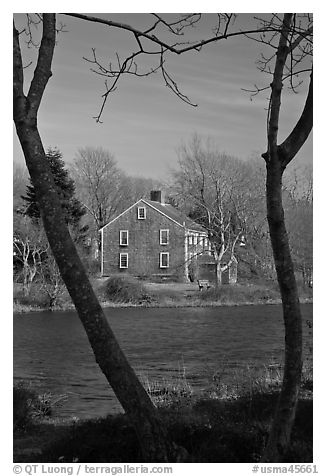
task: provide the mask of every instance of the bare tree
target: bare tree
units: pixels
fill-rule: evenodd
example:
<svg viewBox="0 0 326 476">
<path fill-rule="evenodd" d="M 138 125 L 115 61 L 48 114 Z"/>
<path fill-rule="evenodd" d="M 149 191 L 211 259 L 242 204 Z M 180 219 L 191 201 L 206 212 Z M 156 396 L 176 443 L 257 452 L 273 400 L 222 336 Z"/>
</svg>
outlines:
<svg viewBox="0 0 326 476">
<path fill-rule="evenodd" d="M 219 15 L 214 37 L 187 45 L 178 43 L 169 46 L 155 38 L 154 42 L 160 45 L 162 52 L 173 52 L 179 54 L 192 49 L 200 49 L 206 44 L 240 35 L 248 37 L 273 53 L 263 53 L 258 63 L 258 68 L 272 78 L 270 85 L 263 87 L 256 86 L 251 95 L 257 95 L 260 91 L 271 89 L 267 121 L 267 151 L 262 155 L 266 164 L 266 199 L 268 224 L 277 276 L 282 300 L 285 331 L 285 355 L 283 383 L 267 446 L 263 457 L 263 461 L 279 461 L 283 459 L 290 440 L 298 399 L 302 369 L 302 321 L 296 281 L 284 216 L 282 200 L 282 176 L 287 166 L 297 154 L 309 136 L 313 123 L 313 99 L 312 52 L 313 22 L 311 14 L 286 13 L 266 15 L 262 18 L 257 18 L 258 26 L 251 31 L 239 28 L 236 32 L 230 27 L 235 24 L 233 14 Z M 295 92 L 307 75 L 311 76 L 305 104 L 302 113 L 292 131 L 282 143 L 278 143 L 279 123 L 283 85 L 288 82 L 290 88 Z M 104 107 L 107 98 L 121 75 L 130 69 L 135 74 L 137 70 L 133 70 L 135 58 L 145 52 L 141 39 L 148 38 L 148 32 L 153 32 L 154 26 L 143 35 L 131 29 L 139 46 L 139 50 L 126 59 L 116 71 L 103 68 L 94 54 L 93 64 L 99 68 L 96 72 L 115 78 L 111 88 L 107 88 L 102 105 Z M 187 97 L 182 96 L 175 82 L 166 83 L 182 99 L 192 104 Z M 165 69 L 163 60 L 159 66 L 166 80 Z M 163 22 L 162 17 L 158 17 L 158 23 Z M 198 23 L 200 18 L 190 18 Z M 102 108 L 97 120 L 102 113 Z"/>
<path fill-rule="evenodd" d="M 105 375 L 134 426 L 138 436 L 144 459 L 148 461 L 174 461 L 185 457 L 185 453 L 169 440 L 167 433 L 148 395 L 128 362 L 113 333 L 91 286 L 68 230 L 62 211 L 52 174 L 46 159 L 44 148 L 37 128 L 37 114 L 47 84 L 52 74 L 51 69 L 53 54 L 55 46 L 56 29 L 55 14 L 42 14 L 43 31 L 41 43 L 38 52 L 38 59 L 27 95 L 24 92 L 24 71 L 19 40 L 20 32 L 13 26 L 14 91 L 14 120 L 17 132 L 36 194 L 44 227 L 51 249 L 59 268 L 60 272 L 82 322 L 95 355 L 96 360 Z"/>
<path fill-rule="evenodd" d="M 266 45 L 273 52 L 269 55 L 262 54 L 258 64 L 260 70 L 273 78 L 270 85 L 263 88 L 256 87 L 252 92 L 253 96 L 263 90 L 271 89 L 267 121 L 267 150 L 262 156 L 266 164 L 266 199 L 268 224 L 277 276 L 282 300 L 285 331 L 285 349 L 284 372 L 282 387 L 266 448 L 262 460 L 272 462 L 282 460 L 288 447 L 295 417 L 302 374 L 302 320 L 297 287 L 288 236 L 285 224 L 284 211 L 282 200 L 282 179 L 285 169 L 297 154 L 309 136 L 313 125 L 313 83 L 312 60 L 312 15 L 287 13 L 283 15 L 274 14 L 265 18 L 258 19 L 262 32 L 257 35 L 245 34 L 262 45 Z M 283 142 L 278 143 L 278 138 L 283 86 L 288 81 L 290 89 L 296 92 L 306 75 L 310 76 L 308 91 L 302 113 L 292 130 Z"/>
<path fill-rule="evenodd" d="M 239 182 L 238 187 L 237 200 L 240 204 L 238 208 L 243 231 L 244 241 L 245 246 L 242 250 L 246 250 L 246 254 L 242 253 L 241 257 L 255 274 L 267 278 L 275 278 L 275 269 L 270 241 L 266 214 L 265 195 L 265 171 L 264 164 L 259 157 L 252 157 L 250 161 L 242 162 L 242 171 L 243 179 Z"/>
<path fill-rule="evenodd" d="M 48 244 L 43 232 L 30 218 L 20 214 L 15 213 L 14 218 L 14 226 L 13 247 L 14 261 L 21 269 L 21 274 L 23 282 L 23 291 L 25 298 L 30 295 L 32 285 L 36 277 L 42 262 L 42 261 L 46 256 Z"/>
<path fill-rule="evenodd" d="M 182 146 L 179 152 L 179 168 L 172 171 L 173 175 L 171 192 L 174 199 L 190 216 L 201 224 L 206 229 L 211 250 L 216 266 L 216 285 L 222 285 L 222 273 L 229 269 L 232 264 L 236 259 L 236 246 L 244 231 L 244 224 L 241 219 L 244 212 L 244 201 L 240 196 L 240 183 L 243 178 L 241 174 L 241 164 L 237 159 L 218 152 L 208 142 L 205 147 L 200 139 L 196 134 L 192 139 L 189 146 Z"/>
<path fill-rule="evenodd" d="M 98 249 L 100 251 L 99 229 L 103 226 L 115 215 L 122 210 L 121 208 L 125 191 L 124 185 L 125 179 L 123 172 L 118 169 L 116 161 L 111 153 L 99 147 L 95 148 L 87 147 L 79 150 L 71 171 L 75 181 L 77 194 L 79 199 L 84 205 L 91 220 L 91 230 Z"/>
<path fill-rule="evenodd" d="M 264 461 L 281 461 L 288 446 L 295 417 L 296 409 L 300 387 L 302 370 L 302 320 L 297 287 L 285 221 L 282 200 L 282 176 L 287 166 L 294 158 L 309 136 L 313 123 L 313 94 L 312 67 L 308 58 L 312 53 L 312 20 L 309 15 L 304 17 L 291 13 L 286 13 L 281 20 L 281 29 L 278 35 L 270 39 L 268 43 L 275 48 L 274 59 L 274 67 L 270 69 L 271 58 L 263 59 L 262 68 L 271 72 L 272 76 L 270 101 L 267 128 L 267 151 L 263 155 L 267 170 L 266 186 L 267 217 L 278 281 L 282 299 L 285 330 L 285 357 L 283 383 L 268 442 L 263 458 Z M 289 78 L 291 88 L 296 87 L 294 82 L 302 70 L 310 72 L 310 80 L 308 92 L 303 111 L 292 131 L 280 145 L 278 142 L 279 122 L 283 84 Z M 307 66 L 303 67 L 306 60 Z"/>
<path fill-rule="evenodd" d="M 121 198 L 120 185 L 122 172 L 117 167 L 116 161 L 111 153 L 99 147 L 97 148 L 87 147 L 79 150 L 72 169 L 79 196 L 89 213 L 94 219 L 97 229 L 101 228 L 117 211 L 119 206 L 119 202 Z"/>
<path fill-rule="evenodd" d="M 48 305 L 49 311 L 53 309 L 57 302 L 59 297 L 63 294 L 65 287 L 57 265 L 50 251 L 51 250 L 47 250 L 47 254 L 46 258 L 40 264 L 38 271 L 40 282 L 40 288 L 44 291 L 47 296 L 48 300 Z"/>
<path fill-rule="evenodd" d="M 99 229 L 109 222 L 112 218 L 116 216 L 138 200 L 149 196 L 149 191 L 157 187 L 157 181 L 140 177 L 135 177 L 129 176 L 119 169 L 112 153 L 100 147 L 86 147 L 79 150 L 71 170 L 76 186 L 76 192 L 79 199 L 84 205 L 91 220 L 90 226 L 93 240 L 97 242 L 97 246 L 99 253 L 101 248 Z"/>
</svg>

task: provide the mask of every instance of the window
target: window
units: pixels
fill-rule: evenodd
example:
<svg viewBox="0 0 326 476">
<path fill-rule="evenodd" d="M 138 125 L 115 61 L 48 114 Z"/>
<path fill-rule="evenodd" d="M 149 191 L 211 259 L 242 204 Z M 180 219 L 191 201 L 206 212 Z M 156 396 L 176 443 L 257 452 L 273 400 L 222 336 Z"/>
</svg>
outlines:
<svg viewBox="0 0 326 476">
<path fill-rule="evenodd" d="M 169 253 L 167 252 L 161 252 L 160 255 L 160 268 L 168 268 L 169 266 Z"/>
<path fill-rule="evenodd" d="M 168 245 L 169 243 L 169 230 L 167 229 L 164 229 L 160 230 L 160 244 L 163 245 Z"/>
<path fill-rule="evenodd" d="M 120 241 L 119 241 L 121 246 L 128 246 L 129 237 L 128 230 L 120 230 Z"/>
<path fill-rule="evenodd" d="M 194 240 L 193 244 L 196 245 L 197 245 L 197 242 L 198 236 L 196 233 L 194 236 Z"/>
<path fill-rule="evenodd" d="M 193 243 L 193 235 L 189 235 L 189 245 L 192 245 Z"/>
<path fill-rule="evenodd" d="M 201 248 L 202 249 L 204 250 L 206 246 L 206 239 L 204 235 L 199 235 L 199 244 Z"/>
<path fill-rule="evenodd" d="M 120 253 L 119 266 L 119 267 L 123 269 L 128 268 L 128 253 Z"/>
<path fill-rule="evenodd" d="M 146 208 L 144 207 L 138 207 L 138 219 L 146 219 Z"/>
</svg>

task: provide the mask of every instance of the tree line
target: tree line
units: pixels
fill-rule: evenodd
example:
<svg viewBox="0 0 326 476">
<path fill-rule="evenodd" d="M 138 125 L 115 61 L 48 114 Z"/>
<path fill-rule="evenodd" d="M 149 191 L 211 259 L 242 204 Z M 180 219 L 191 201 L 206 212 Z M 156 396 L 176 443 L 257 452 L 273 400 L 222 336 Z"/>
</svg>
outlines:
<svg viewBox="0 0 326 476">
<path fill-rule="evenodd" d="M 164 188 L 168 202 L 183 212 L 206 229 L 212 255 L 216 264 L 216 284 L 222 285 L 222 273 L 226 271 L 234 259 L 243 261 L 254 277 L 275 279 L 275 270 L 269 236 L 264 203 L 264 189 L 265 171 L 260 159 L 253 157 L 247 162 L 220 152 L 210 139 L 205 140 L 196 134 L 187 143 L 179 147 L 177 165 L 172 169 L 168 181 L 129 176 L 120 169 L 117 161 L 111 152 L 100 147 L 86 147 L 79 150 L 73 163 L 65 162 L 59 149 L 48 148 L 46 156 L 51 168 L 66 221 L 76 245 L 90 274 L 98 277 L 101 245 L 99 229 L 142 197 L 148 198 L 151 189 Z M 49 296 L 50 305 L 54 305 L 63 285 L 58 270 L 52 257 L 42 225 L 34 187 L 24 174 L 22 166 L 14 164 L 14 251 L 15 279 L 22 282 L 25 297 L 29 295 L 33 283 L 36 279 Z M 283 185 L 286 219 L 289 225 L 289 236 L 296 270 L 304 285 L 310 286 L 312 282 L 312 175 L 310 166 L 294 171 Z M 238 243 L 244 247 L 240 256 Z"/>
<path fill-rule="evenodd" d="M 79 150 L 73 163 L 65 162 L 59 149 L 49 147 L 45 156 L 51 168 L 64 217 L 74 242 L 90 275 L 98 276 L 100 268 L 100 228 L 139 199 L 148 197 L 151 190 L 161 186 L 160 181 L 149 178 L 129 176 L 120 169 L 112 153 L 100 147 L 96 148 L 87 147 Z M 21 165 L 14 163 L 13 179 L 14 207 L 13 247 L 14 257 L 14 279 L 23 284 L 23 295 L 27 298 L 36 279 L 38 283 L 51 296 L 50 303 L 55 305 L 55 297 L 59 297 L 63 284 L 53 258 L 43 227 L 35 191 L 27 172 Z"/>
</svg>

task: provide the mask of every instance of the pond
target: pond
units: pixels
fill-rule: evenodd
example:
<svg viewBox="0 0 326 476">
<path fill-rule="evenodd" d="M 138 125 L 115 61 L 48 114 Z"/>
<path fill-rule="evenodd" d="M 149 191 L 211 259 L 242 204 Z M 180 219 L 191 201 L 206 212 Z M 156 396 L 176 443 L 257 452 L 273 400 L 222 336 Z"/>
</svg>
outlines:
<svg viewBox="0 0 326 476">
<path fill-rule="evenodd" d="M 283 326 L 281 306 L 275 305 L 246 306 L 203 308 L 109 308 L 105 310 L 108 320 L 132 366 L 141 377 L 156 381 L 176 379 L 184 372 L 190 385 L 198 392 L 207 387 L 214 373 L 226 367 L 230 370 L 251 365 L 261 366 L 274 360 L 280 362 L 283 354 Z M 104 416 L 110 412 L 121 411 L 121 407 L 96 363 L 83 327 L 74 311 L 59 312 L 43 312 L 14 315 L 14 378 L 16 382 L 22 380 L 30 382 L 39 393 L 50 392 L 55 395 L 65 394 L 69 398 L 56 409 L 56 416 L 75 416 L 81 418 Z M 304 321 L 312 319 L 312 304 L 302 305 L 305 348 L 311 336 Z"/>
</svg>

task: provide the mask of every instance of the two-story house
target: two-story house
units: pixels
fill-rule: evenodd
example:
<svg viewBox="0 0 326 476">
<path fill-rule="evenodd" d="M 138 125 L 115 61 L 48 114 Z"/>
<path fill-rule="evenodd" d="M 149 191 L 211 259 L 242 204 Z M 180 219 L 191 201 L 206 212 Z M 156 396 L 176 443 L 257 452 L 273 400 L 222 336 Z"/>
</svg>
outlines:
<svg viewBox="0 0 326 476">
<path fill-rule="evenodd" d="M 150 200 L 144 199 L 139 200 L 100 229 L 102 246 L 101 267 L 102 276 L 108 276 L 119 273 L 126 273 L 136 276 L 151 278 L 166 278 L 171 277 L 182 280 L 188 280 L 190 261 L 210 249 L 207 234 L 204 228 L 190 219 L 184 214 L 169 204 L 165 203 L 163 193 L 159 191 L 152 191 Z"/>
</svg>

